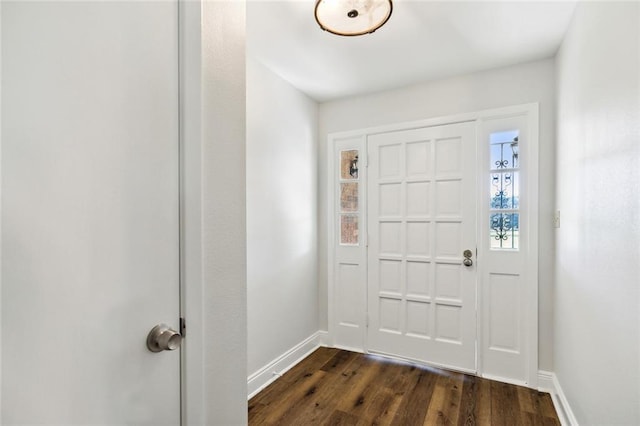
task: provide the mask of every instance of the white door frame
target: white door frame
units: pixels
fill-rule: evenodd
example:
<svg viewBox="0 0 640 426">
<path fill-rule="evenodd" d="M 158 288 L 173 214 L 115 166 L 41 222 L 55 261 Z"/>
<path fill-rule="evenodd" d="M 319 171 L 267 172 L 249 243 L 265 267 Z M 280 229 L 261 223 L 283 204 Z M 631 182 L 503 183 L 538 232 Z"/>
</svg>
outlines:
<svg viewBox="0 0 640 426">
<path fill-rule="evenodd" d="M 497 379 L 537 388 L 538 380 L 538 206 L 538 175 L 539 123 L 538 102 L 519 105 L 461 114 L 334 133 L 328 135 L 328 161 L 327 196 L 328 254 L 328 343 L 336 347 L 335 336 L 336 323 L 334 310 L 336 250 L 334 237 L 338 231 L 336 220 L 336 205 L 335 176 L 337 168 L 335 153 L 336 143 L 341 140 L 358 138 L 362 141 L 361 152 L 366 152 L 366 136 L 371 134 L 472 121 L 476 122 L 476 133 L 478 153 L 486 142 L 481 138 L 483 121 L 521 115 L 527 115 L 529 149 L 526 161 L 528 184 L 529 248 L 527 263 L 529 267 L 526 277 L 526 317 L 524 350 L 527 360 L 527 378 L 524 382 L 503 377 Z M 478 376 L 483 376 L 482 344 L 488 336 L 483 336 L 482 299 L 482 289 L 481 270 L 478 270 L 477 299 L 477 340 L 476 349 Z M 478 243 L 478 259 L 482 258 L 484 247 Z M 360 224 L 360 229 L 367 229 L 366 212 L 363 216 L 364 222 Z M 478 223 L 481 227 L 481 212 L 479 203 L 477 213 Z M 366 252 L 366 235 L 362 239 L 363 248 Z M 361 351 L 367 352 L 366 338 L 365 344 Z M 485 169 L 484 165 L 479 165 L 479 172 Z M 366 324 L 368 318 L 364 317 L 361 324 Z M 366 193 L 366 182 L 362 182 L 365 187 L 361 192 Z M 478 187 L 482 186 L 481 179 L 478 179 Z M 481 161 L 482 156 L 478 155 L 477 161 Z"/>
<path fill-rule="evenodd" d="M 203 323 L 204 319 L 203 299 L 204 287 L 202 268 L 202 238 L 201 211 L 202 207 L 201 120 L 202 111 L 201 100 L 201 73 L 202 5 L 200 0 L 192 1 L 179 0 L 179 26 L 180 132 L 180 304 L 181 317 L 186 319 L 185 341 L 181 349 L 181 425 L 205 424 L 204 381 Z"/>
</svg>

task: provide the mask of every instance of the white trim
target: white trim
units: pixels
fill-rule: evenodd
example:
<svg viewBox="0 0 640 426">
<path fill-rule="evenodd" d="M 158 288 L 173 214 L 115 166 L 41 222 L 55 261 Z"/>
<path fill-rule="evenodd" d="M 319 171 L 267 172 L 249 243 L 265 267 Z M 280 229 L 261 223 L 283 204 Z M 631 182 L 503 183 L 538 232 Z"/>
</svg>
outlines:
<svg viewBox="0 0 640 426">
<path fill-rule="evenodd" d="M 539 246 L 539 147 L 539 103 L 526 105 L 527 125 L 530 141 L 529 145 L 528 162 L 526 170 L 529 193 L 528 208 L 529 229 L 528 237 L 529 245 L 527 249 L 528 266 L 526 271 L 528 298 L 531 302 L 528 306 L 528 327 L 529 363 L 528 368 L 529 372 L 528 385 L 533 388 L 538 387 L 538 368 L 539 332 L 538 328 L 539 316 L 539 305 L 538 301 L 539 283 L 538 277 L 539 265 L 539 258 L 538 254 Z"/>
<path fill-rule="evenodd" d="M 554 389 L 553 376 L 555 373 L 543 370 L 538 370 L 538 390 L 545 392 L 553 393 L 555 388 Z"/>
<path fill-rule="evenodd" d="M 323 330 L 319 330 L 314 334 L 317 334 L 319 338 L 319 346 L 326 347 L 330 347 L 329 340 L 329 334 L 328 332 Z"/>
<path fill-rule="evenodd" d="M 553 381 L 555 389 L 555 393 L 560 403 L 556 405 L 560 407 L 560 409 L 556 409 L 559 415 L 562 413 L 562 419 L 565 423 L 562 425 L 574 426 L 578 426 L 579 424 L 571 408 L 564 392 L 555 374 L 553 374 Z"/>
<path fill-rule="evenodd" d="M 413 121 L 333 133 L 327 135 L 328 142 L 327 151 L 327 190 L 325 195 L 327 202 L 326 214 L 328 235 L 327 254 L 328 263 L 327 268 L 328 326 L 329 330 L 328 343 L 334 343 L 333 328 L 334 311 L 333 313 L 335 245 L 331 243 L 335 234 L 334 211 L 335 195 L 333 190 L 335 169 L 334 148 L 336 141 L 343 139 L 368 136 L 367 135 L 464 122 L 475 121 L 479 124 L 484 119 L 526 114 L 531 148 L 528 160 L 531 179 L 530 193 L 531 197 L 529 205 L 537 207 L 528 210 L 531 223 L 529 240 L 533 246 L 538 246 L 538 178 L 538 167 L 533 167 L 538 160 L 539 150 L 539 103 L 534 103 L 524 104 Z M 529 304 L 527 311 L 528 320 L 527 329 L 527 386 L 537 388 L 538 382 L 538 250 L 529 248 L 529 265 L 535 266 L 527 271 Z M 483 337 L 481 327 L 482 318 L 478 317 L 477 349 L 476 350 L 478 375 L 482 376 L 481 344 Z M 481 312 L 480 299 L 481 283 L 478 281 L 478 316 Z M 359 351 L 367 351 L 366 347 Z"/>
<path fill-rule="evenodd" d="M 181 301 L 180 311 L 186 322 L 185 338 L 181 348 L 181 425 L 205 424 L 205 362 L 203 326 L 204 310 L 203 303 L 204 295 L 202 271 L 202 231 L 201 140 L 202 136 L 201 117 L 202 112 L 201 99 L 201 47 L 202 33 L 201 0 L 179 0 L 180 86 L 180 113 L 181 177 L 180 200 L 181 215 L 180 231 L 181 257 L 180 261 Z"/>
<path fill-rule="evenodd" d="M 2 413 L 2 382 L 2 339 L 2 281 L 0 277 L 0 413 Z M 0 83 L 0 164 L 1 164 L 2 152 L 2 101 L 2 87 Z M 1 37 L 2 31 L 1 32 L 2 14 L 2 3 L 0 0 L 0 82 L 2 81 L 2 41 Z M 3 188 L 1 178 L 2 174 L 0 168 L 0 214 L 2 211 L 2 207 L 1 203 L 2 197 L 2 190 Z M 2 269 L 2 252 L 1 250 L 2 244 L 0 244 L 0 272 Z M 0 242 L 3 236 L 2 227 L 2 223 L 0 220 Z M 0 424 L 2 420 L 0 415 Z"/>
<path fill-rule="evenodd" d="M 562 426 L 578 426 L 579 424 L 572 410 L 555 373 L 547 371 L 541 370 L 538 373 L 538 380 L 539 386 L 537 390 L 550 393 L 556 412 Z"/>
<path fill-rule="evenodd" d="M 474 121 L 491 117 L 516 115 L 538 109 L 538 102 L 530 103 L 477 111 L 436 117 L 425 119 L 377 126 L 347 131 L 336 132 L 328 134 L 328 139 L 330 143 L 333 139 L 342 139 L 375 134 L 414 129 L 418 128 Z M 333 152 L 330 149 L 329 153 Z"/>
<path fill-rule="evenodd" d="M 327 337 L 327 333 L 323 331 L 318 331 L 273 360 L 263 367 L 249 376 L 247 380 L 248 392 L 248 399 L 250 399 L 308 356 L 323 344 Z"/>
<path fill-rule="evenodd" d="M 336 228 L 334 214 L 335 203 L 334 186 L 335 161 L 334 156 L 334 151 L 336 138 L 328 134 L 327 153 L 327 169 L 328 169 L 326 185 L 327 191 L 326 215 L 327 221 L 327 304 L 327 344 L 333 347 L 335 343 L 334 311 L 333 306 L 334 288 L 335 258 L 336 260 L 335 247 L 335 242 Z"/>
</svg>

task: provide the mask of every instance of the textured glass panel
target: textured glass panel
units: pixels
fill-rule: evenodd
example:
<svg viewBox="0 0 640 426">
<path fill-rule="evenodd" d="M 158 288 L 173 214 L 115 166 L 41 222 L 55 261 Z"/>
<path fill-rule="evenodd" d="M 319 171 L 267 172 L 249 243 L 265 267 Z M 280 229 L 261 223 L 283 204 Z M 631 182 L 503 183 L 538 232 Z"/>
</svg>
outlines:
<svg viewBox="0 0 640 426">
<path fill-rule="evenodd" d="M 519 221 L 520 217 L 519 213 L 498 213 L 492 212 L 490 215 L 490 237 L 491 243 L 490 247 L 493 249 L 519 249 Z"/>
<path fill-rule="evenodd" d="M 359 240 L 358 237 L 359 232 L 358 227 L 358 216 L 356 215 L 341 214 L 340 217 L 340 243 L 348 245 L 357 245 Z"/>
<path fill-rule="evenodd" d="M 515 172 L 497 173 L 491 173 L 490 178 L 490 208 L 492 209 L 511 209 L 509 210 L 519 209 L 519 172 L 513 171 Z"/>
<path fill-rule="evenodd" d="M 351 150 L 347 151 L 341 151 L 340 155 L 341 171 L 341 179 L 349 180 L 358 178 L 358 150 Z"/>
<path fill-rule="evenodd" d="M 341 212 L 358 212 L 358 183 L 341 183 L 341 189 L 340 204 Z"/>
<path fill-rule="evenodd" d="M 508 131 L 493 133 L 490 136 L 490 170 L 497 170 L 509 168 L 518 168 L 519 156 L 519 142 L 518 144 L 519 131 L 516 130 L 512 131 Z"/>
</svg>

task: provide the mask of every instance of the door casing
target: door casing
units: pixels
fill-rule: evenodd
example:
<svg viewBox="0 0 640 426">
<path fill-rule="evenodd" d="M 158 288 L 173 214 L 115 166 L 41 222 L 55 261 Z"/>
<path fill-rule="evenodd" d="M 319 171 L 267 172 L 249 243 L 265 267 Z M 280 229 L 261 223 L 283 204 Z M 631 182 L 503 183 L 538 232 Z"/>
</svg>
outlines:
<svg viewBox="0 0 640 426">
<path fill-rule="evenodd" d="M 368 323 L 366 308 L 366 262 L 363 266 L 365 272 L 360 274 L 365 276 L 364 313 L 359 322 L 363 331 L 362 346 L 351 344 L 345 345 L 336 340 L 337 328 L 335 308 L 337 290 L 336 269 L 338 258 L 335 241 L 339 225 L 336 220 L 336 207 L 338 200 L 335 177 L 337 168 L 336 153 L 337 147 L 344 149 L 359 149 L 361 153 L 366 153 L 366 135 L 472 121 L 476 123 L 477 147 L 478 153 L 484 146 L 485 140 L 481 138 L 484 122 L 497 119 L 518 116 L 526 116 L 529 145 L 526 162 L 529 228 L 528 250 L 527 263 L 528 267 L 524 280 L 526 296 L 524 319 L 525 318 L 523 342 L 526 374 L 525 379 L 486 375 L 488 377 L 533 388 L 538 387 L 538 193 L 538 103 L 526 104 L 462 114 L 335 133 L 328 134 L 328 171 L 327 190 L 328 268 L 328 343 L 333 346 L 367 353 L 366 330 Z M 483 295 L 482 267 L 478 270 L 476 320 L 477 334 L 476 351 L 478 376 L 484 376 L 482 347 L 488 340 L 488 336 L 483 335 Z M 367 237 L 365 232 L 361 239 L 361 245 L 364 255 L 359 257 L 366 260 Z M 484 252 L 488 251 L 479 241 L 477 259 L 482 259 Z M 481 226 L 481 202 L 478 198 L 477 223 Z M 365 211 L 360 220 L 360 229 L 367 229 Z M 362 184 L 366 186 L 366 172 L 365 170 Z M 360 194 L 366 194 L 366 187 L 360 190 Z M 479 164 L 478 173 L 485 168 Z M 363 168 L 367 165 L 365 156 Z M 366 206 L 366 199 L 360 201 Z M 479 155 L 477 161 L 483 158 Z M 352 256 L 353 260 L 359 256 Z"/>
</svg>

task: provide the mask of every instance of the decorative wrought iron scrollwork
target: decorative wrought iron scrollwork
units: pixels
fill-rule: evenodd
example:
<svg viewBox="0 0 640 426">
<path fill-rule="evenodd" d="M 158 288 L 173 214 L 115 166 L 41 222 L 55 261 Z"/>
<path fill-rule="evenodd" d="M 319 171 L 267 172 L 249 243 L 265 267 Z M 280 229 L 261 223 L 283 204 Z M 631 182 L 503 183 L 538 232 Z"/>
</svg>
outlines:
<svg viewBox="0 0 640 426">
<path fill-rule="evenodd" d="M 499 158 L 494 163 L 496 169 L 518 168 L 519 152 L 519 144 L 518 137 L 514 137 L 513 141 L 509 141 L 505 142 L 495 143 L 494 146 L 499 146 Z"/>
<path fill-rule="evenodd" d="M 506 214 L 499 213 L 491 215 L 491 228 L 494 232 L 494 239 L 499 240 L 505 241 L 509 239 L 509 234 L 514 228 L 511 214 Z"/>
<path fill-rule="evenodd" d="M 500 169 L 507 168 L 509 163 L 509 161 L 505 159 L 502 159 L 495 162 L 496 166 L 496 168 Z"/>
<path fill-rule="evenodd" d="M 519 144 L 518 135 L 509 140 L 502 139 L 502 142 L 491 141 L 491 155 L 490 194 L 490 237 L 493 242 L 491 248 L 498 248 L 517 249 L 519 244 L 519 222 L 520 216 L 519 211 Z"/>
<path fill-rule="evenodd" d="M 517 198 L 513 194 L 512 188 L 513 178 L 512 174 L 508 173 L 496 173 L 492 175 L 492 185 L 494 189 L 494 195 L 491 200 L 491 209 L 512 209 L 517 208 L 518 203 Z"/>
</svg>

